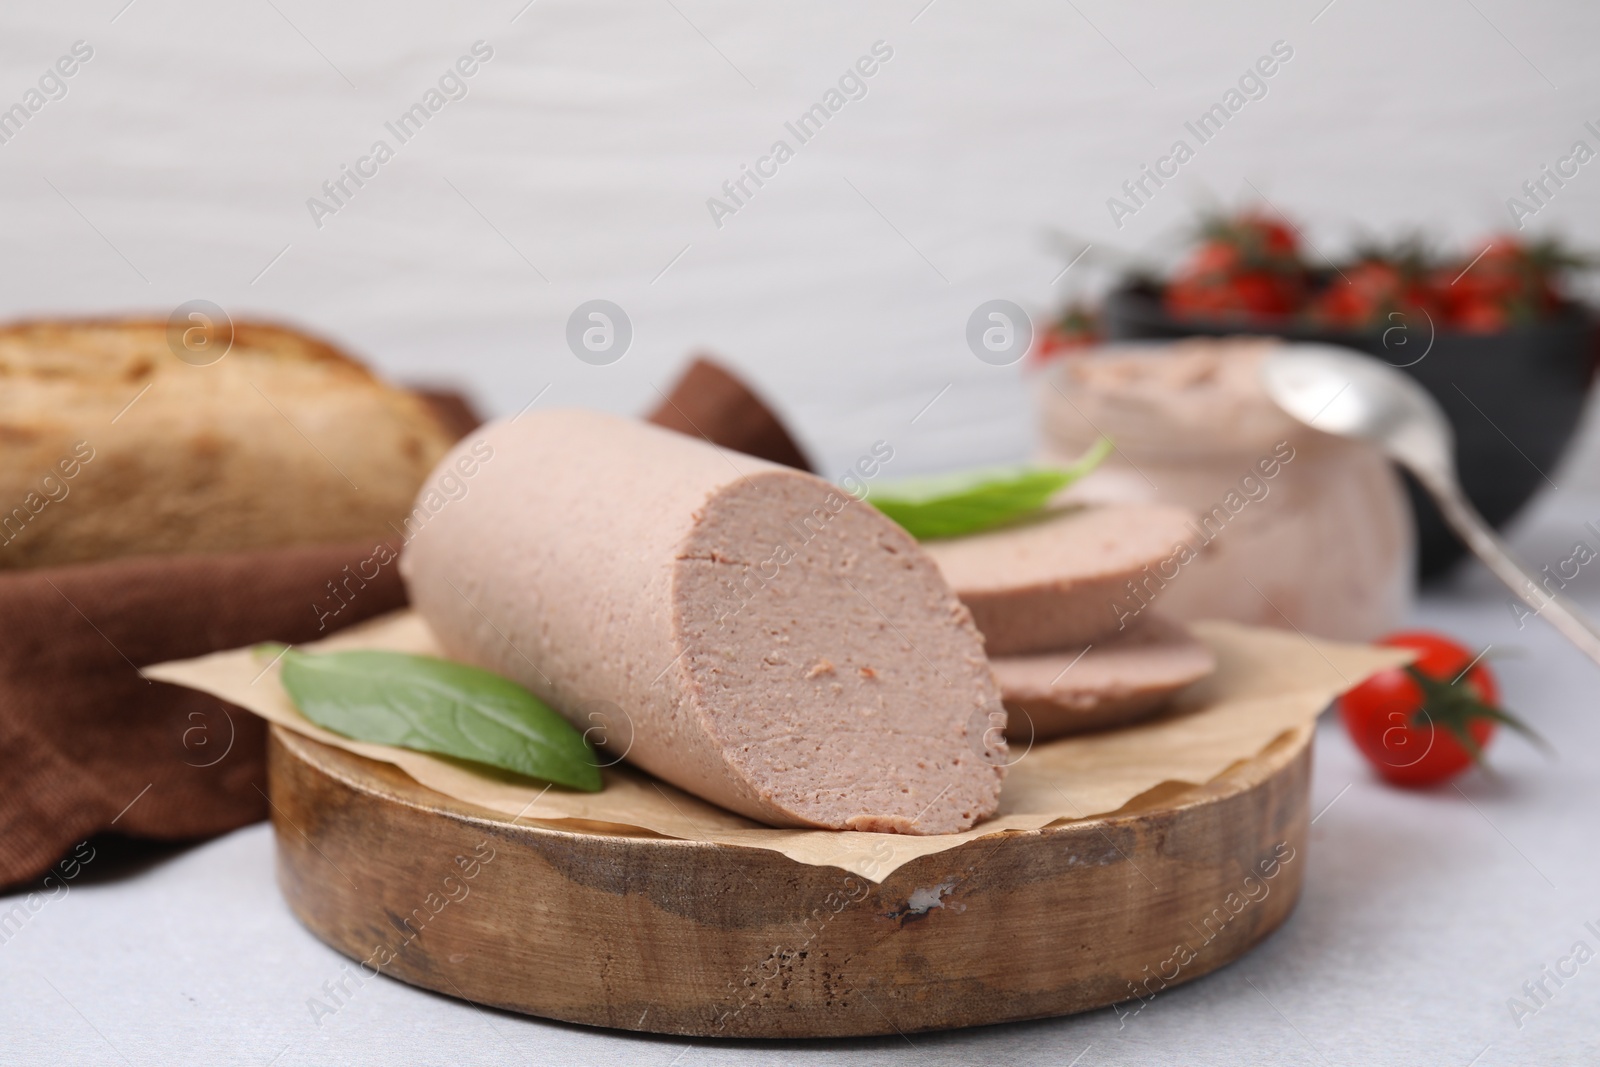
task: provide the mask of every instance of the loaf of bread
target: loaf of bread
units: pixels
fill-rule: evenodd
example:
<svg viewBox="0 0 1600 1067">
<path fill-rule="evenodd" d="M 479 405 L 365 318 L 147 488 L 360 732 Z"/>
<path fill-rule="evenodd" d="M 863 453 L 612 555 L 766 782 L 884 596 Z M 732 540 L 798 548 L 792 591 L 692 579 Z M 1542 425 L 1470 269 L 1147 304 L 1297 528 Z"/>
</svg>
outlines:
<svg viewBox="0 0 1600 1067">
<path fill-rule="evenodd" d="M 453 440 L 422 399 L 378 381 L 366 368 L 326 344 L 287 328 L 237 322 L 226 355 L 204 366 L 177 357 L 162 319 L 112 321 L 35 321 L 0 328 L 0 569 L 157 554 L 238 550 L 386 537 L 398 542 L 416 490 Z"/>
</svg>

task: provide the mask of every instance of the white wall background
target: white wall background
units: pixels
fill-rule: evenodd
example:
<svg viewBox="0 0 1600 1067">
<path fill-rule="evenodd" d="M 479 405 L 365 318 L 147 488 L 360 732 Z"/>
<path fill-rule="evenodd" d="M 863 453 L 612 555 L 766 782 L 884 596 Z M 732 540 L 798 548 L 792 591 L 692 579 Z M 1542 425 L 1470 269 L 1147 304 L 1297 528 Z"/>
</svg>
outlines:
<svg viewBox="0 0 1600 1067">
<path fill-rule="evenodd" d="M 1448 0 L 1206 4 L 933 0 L 778 3 L 678 0 L 315 3 L 300 0 L 72 0 L 6 6 L 0 38 L 0 106 L 8 106 L 80 38 L 95 57 L 0 150 L 0 314 L 168 311 L 201 296 L 241 315 L 282 317 L 330 336 L 398 378 L 461 382 L 489 412 L 512 412 L 550 383 L 542 402 L 634 411 L 651 405 L 692 348 L 708 347 L 743 369 L 779 402 L 815 455 L 840 468 L 876 437 L 894 441 L 904 462 L 896 473 L 1018 456 L 1029 448 L 1022 370 L 980 364 L 964 346 L 964 321 L 979 301 L 1004 296 L 1040 312 L 1094 279 L 1100 251 L 1169 254 L 1198 205 L 1266 198 L 1299 220 L 1319 249 L 1336 253 L 1361 232 L 1423 227 L 1461 248 L 1510 222 L 1504 202 L 1526 180 L 1600 122 L 1600 9 L 1579 3 Z M 1144 210 L 1115 229 L 1104 202 L 1279 39 L 1295 49 L 1263 99 L 1249 104 Z M 895 56 L 745 208 L 717 229 L 705 203 L 880 38 Z M 495 58 L 335 216 L 315 227 L 305 202 L 385 131 L 477 39 L 492 45 Z M 620 363 L 589 367 L 566 350 L 564 324 L 576 304 L 601 296 L 630 314 L 636 340 Z M 1600 250 L 1600 163 L 1584 169 L 1534 221 Z M 1093 242 L 1097 251 L 1062 278 L 1052 230 Z M 946 385 L 952 386 L 913 426 L 909 421 Z"/>
</svg>

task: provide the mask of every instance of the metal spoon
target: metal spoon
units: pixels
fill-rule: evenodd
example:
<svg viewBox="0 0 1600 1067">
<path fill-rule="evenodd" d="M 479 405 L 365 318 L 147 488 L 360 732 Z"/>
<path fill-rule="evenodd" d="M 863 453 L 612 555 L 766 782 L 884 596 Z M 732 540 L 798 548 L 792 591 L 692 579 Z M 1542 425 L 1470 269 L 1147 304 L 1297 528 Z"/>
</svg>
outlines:
<svg viewBox="0 0 1600 1067">
<path fill-rule="evenodd" d="M 1369 356 L 1329 345 L 1295 344 L 1275 349 L 1263 362 L 1260 379 L 1269 395 L 1283 410 L 1306 425 L 1326 433 L 1369 441 L 1411 472 L 1435 500 L 1448 523 L 1485 565 L 1515 594 L 1595 662 L 1600 665 L 1600 629 L 1568 599 L 1545 590 L 1534 575 L 1517 563 L 1460 489 L 1453 457 L 1453 431 L 1438 404 L 1416 380 Z"/>
</svg>

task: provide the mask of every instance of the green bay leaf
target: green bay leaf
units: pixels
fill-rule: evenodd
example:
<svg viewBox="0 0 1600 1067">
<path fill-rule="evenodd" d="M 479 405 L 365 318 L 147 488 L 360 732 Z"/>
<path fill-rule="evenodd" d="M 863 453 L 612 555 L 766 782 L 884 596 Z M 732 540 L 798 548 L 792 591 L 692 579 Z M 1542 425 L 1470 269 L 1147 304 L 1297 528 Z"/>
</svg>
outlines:
<svg viewBox="0 0 1600 1067">
<path fill-rule="evenodd" d="M 1095 468 L 1113 450 L 1110 440 L 1101 437 L 1079 460 L 1067 467 L 1011 467 L 903 480 L 870 489 L 866 500 L 920 541 L 961 536 L 1024 520 L 1043 510 L 1054 495 Z"/>
<path fill-rule="evenodd" d="M 597 759 L 588 741 L 566 720 L 522 686 L 489 671 L 436 658 L 377 650 L 356 650 L 313 654 L 290 650 L 282 654 L 281 683 L 305 718 L 342 736 L 485 764 L 583 791 L 598 791 L 603 787 Z"/>
</svg>

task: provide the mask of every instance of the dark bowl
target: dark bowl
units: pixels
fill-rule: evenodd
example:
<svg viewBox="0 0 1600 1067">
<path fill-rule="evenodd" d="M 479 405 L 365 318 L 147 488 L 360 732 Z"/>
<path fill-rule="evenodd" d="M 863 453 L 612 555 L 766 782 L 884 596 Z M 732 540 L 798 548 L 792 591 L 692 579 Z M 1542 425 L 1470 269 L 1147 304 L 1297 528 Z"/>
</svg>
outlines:
<svg viewBox="0 0 1600 1067">
<path fill-rule="evenodd" d="M 1174 339 L 1191 336 L 1271 335 L 1293 341 L 1335 344 L 1369 354 L 1403 370 L 1424 385 L 1445 410 L 1455 430 L 1457 463 L 1465 492 L 1492 526 L 1503 527 L 1548 479 L 1571 440 L 1583 408 L 1595 361 L 1596 324 L 1587 308 L 1571 304 L 1549 319 L 1491 334 L 1464 333 L 1435 328 L 1431 321 L 1410 321 L 1396 312 L 1388 329 L 1372 332 L 1324 330 L 1293 323 L 1200 321 L 1174 318 L 1162 306 L 1158 290 L 1149 286 L 1131 286 L 1112 292 L 1105 304 L 1106 331 L 1112 340 Z M 1417 523 L 1419 576 L 1425 579 L 1448 571 L 1466 551 L 1421 489 L 1406 476 Z"/>
</svg>

